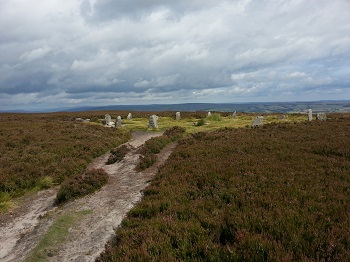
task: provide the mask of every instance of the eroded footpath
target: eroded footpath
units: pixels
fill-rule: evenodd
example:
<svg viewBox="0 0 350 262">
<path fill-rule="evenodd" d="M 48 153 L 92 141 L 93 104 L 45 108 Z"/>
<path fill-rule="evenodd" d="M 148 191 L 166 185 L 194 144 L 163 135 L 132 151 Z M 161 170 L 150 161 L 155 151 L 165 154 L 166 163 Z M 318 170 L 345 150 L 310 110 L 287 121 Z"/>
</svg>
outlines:
<svg viewBox="0 0 350 262">
<path fill-rule="evenodd" d="M 29 252 L 34 248 L 53 222 L 64 214 L 72 214 L 76 212 L 83 212 L 84 216 L 69 229 L 69 233 L 63 244 L 51 247 L 47 251 L 48 261 L 93 261 L 103 251 L 105 243 L 114 235 L 114 228 L 118 227 L 128 211 L 139 201 L 142 195 L 141 191 L 146 187 L 157 171 L 158 167 L 165 162 L 175 146 L 171 144 L 164 148 L 158 156 L 158 161 L 150 168 L 142 172 L 136 172 L 135 167 L 138 162 L 137 148 L 150 138 L 160 134 L 141 132 L 134 132 L 132 138 L 128 143 L 131 149 L 121 162 L 110 165 L 105 165 L 109 152 L 96 159 L 88 168 L 103 168 L 110 176 L 109 182 L 99 191 L 93 194 L 74 201 L 58 209 L 54 209 L 53 202 L 56 190 L 49 190 L 40 192 L 30 201 L 26 203 L 26 207 L 14 214 L 7 214 L 5 218 L 1 218 L 0 233 L 0 261 L 24 261 Z"/>
</svg>

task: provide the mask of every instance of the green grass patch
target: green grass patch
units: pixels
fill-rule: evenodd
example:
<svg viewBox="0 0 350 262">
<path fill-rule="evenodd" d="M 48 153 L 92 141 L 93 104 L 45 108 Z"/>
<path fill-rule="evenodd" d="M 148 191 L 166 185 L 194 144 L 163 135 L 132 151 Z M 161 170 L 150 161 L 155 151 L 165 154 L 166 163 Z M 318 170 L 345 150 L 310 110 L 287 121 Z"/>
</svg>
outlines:
<svg viewBox="0 0 350 262">
<path fill-rule="evenodd" d="M 85 215 L 92 213 L 92 210 L 84 210 L 77 212 L 71 213 L 67 213 L 62 215 L 57 219 L 56 219 L 34 249 L 28 256 L 25 261 L 28 262 L 41 262 L 48 261 L 49 258 L 59 252 L 59 245 L 65 241 L 69 234 L 69 229 L 79 222 Z"/>
<path fill-rule="evenodd" d="M 6 192 L 0 192 L 0 213 L 4 213 L 7 212 L 15 207 L 15 205 L 11 198 L 10 194 Z"/>
<path fill-rule="evenodd" d="M 54 180 L 51 176 L 45 176 L 39 179 L 41 180 L 38 181 L 38 185 L 39 189 L 47 189 L 53 187 L 55 185 Z"/>
<path fill-rule="evenodd" d="M 216 113 L 212 114 L 206 118 L 208 121 L 222 121 L 222 118 L 220 114 L 219 113 Z"/>
</svg>

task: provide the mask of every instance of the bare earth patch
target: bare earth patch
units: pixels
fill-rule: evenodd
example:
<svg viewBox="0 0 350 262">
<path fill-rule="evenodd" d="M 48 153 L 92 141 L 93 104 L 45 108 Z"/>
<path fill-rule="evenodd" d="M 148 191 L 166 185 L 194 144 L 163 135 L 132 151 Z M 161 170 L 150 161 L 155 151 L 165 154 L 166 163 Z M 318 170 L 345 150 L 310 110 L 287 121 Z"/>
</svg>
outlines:
<svg viewBox="0 0 350 262">
<path fill-rule="evenodd" d="M 103 251 L 105 243 L 114 235 L 114 228 L 118 227 L 128 211 L 139 201 L 142 196 L 141 192 L 148 184 L 155 174 L 159 166 L 165 162 L 175 146 L 173 143 L 169 145 L 159 154 L 157 163 L 150 168 L 142 172 L 135 172 L 135 167 L 138 162 L 139 156 L 136 152 L 138 147 L 142 145 L 145 141 L 160 134 L 141 132 L 134 132 L 132 140 L 127 143 L 131 150 L 121 162 L 110 165 L 105 164 L 109 156 L 109 152 L 96 159 L 88 168 L 103 168 L 110 176 L 108 184 L 99 191 L 91 195 L 74 201 L 54 211 L 53 202 L 56 193 L 53 189 L 40 192 L 32 199 L 23 201 L 25 208 L 19 208 L 12 213 L 0 216 L 0 261 L 22 261 L 39 241 L 41 236 L 45 233 L 54 220 L 63 214 L 77 212 L 86 210 L 87 211 L 81 220 L 69 229 L 69 234 L 65 242 L 58 246 L 53 246 L 50 250 L 49 261 L 93 261 Z"/>
</svg>

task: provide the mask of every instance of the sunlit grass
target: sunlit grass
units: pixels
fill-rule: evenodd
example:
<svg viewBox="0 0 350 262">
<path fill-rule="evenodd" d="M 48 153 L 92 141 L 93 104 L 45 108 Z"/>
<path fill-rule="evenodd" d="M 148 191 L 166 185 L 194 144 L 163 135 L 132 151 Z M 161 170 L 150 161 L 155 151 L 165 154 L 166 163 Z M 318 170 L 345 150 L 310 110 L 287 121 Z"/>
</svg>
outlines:
<svg viewBox="0 0 350 262">
<path fill-rule="evenodd" d="M 158 122 L 158 129 L 148 129 L 148 119 L 144 118 L 139 118 L 131 120 L 124 120 L 122 124 L 125 124 L 124 128 L 128 130 L 140 130 L 147 131 L 160 132 L 165 130 L 173 126 L 178 126 L 182 127 L 186 129 L 186 133 L 194 133 L 199 132 L 219 129 L 227 127 L 228 128 L 237 128 L 250 127 L 256 115 L 243 115 L 233 118 L 229 116 L 224 117 L 219 114 L 213 114 L 209 117 L 204 117 L 204 119 L 206 124 L 202 126 L 196 126 L 196 123 L 201 119 L 192 117 L 188 118 L 183 118 L 180 120 L 176 120 L 171 117 L 159 117 Z M 307 119 L 306 115 L 293 114 L 287 115 L 285 119 L 279 119 L 280 115 L 276 114 L 270 114 L 268 115 L 264 115 L 264 124 L 272 123 L 275 122 L 279 123 L 294 122 L 299 122 L 306 121 Z"/>
<path fill-rule="evenodd" d="M 0 213 L 4 213 L 7 212 L 12 209 L 16 206 L 14 202 L 13 202 L 9 193 L 5 192 L 0 192 Z"/>
</svg>

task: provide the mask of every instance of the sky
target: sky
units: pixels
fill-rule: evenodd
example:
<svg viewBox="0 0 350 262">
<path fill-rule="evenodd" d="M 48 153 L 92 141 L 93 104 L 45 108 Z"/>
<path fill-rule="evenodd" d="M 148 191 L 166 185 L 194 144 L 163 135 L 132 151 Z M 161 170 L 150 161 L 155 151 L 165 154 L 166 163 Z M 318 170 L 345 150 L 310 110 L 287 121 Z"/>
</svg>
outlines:
<svg viewBox="0 0 350 262">
<path fill-rule="evenodd" d="M 289 101 L 350 100 L 350 0 L 233 0 L 229 1 L 213 0 L 179 0 L 175 1 L 151 0 L 0 0 L 0 110 L 42 110 L 60 107 L 147 104 L 208 103 L 276 102 Z"/>
</svg>

